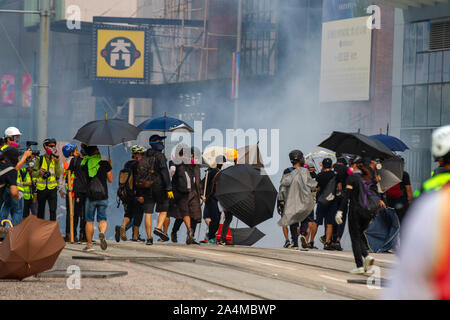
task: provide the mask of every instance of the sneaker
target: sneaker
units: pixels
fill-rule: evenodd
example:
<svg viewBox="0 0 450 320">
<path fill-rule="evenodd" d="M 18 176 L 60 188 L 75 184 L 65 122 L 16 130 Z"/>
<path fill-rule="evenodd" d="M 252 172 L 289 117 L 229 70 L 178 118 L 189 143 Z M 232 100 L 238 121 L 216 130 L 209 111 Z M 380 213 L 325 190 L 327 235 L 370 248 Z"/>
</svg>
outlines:
<svg viewBox="0 0 450 320">
<path fill-rule="evenodd" d="M 364 262 L 364 266 L 363 268 L 366 273 L 374 263 L 375 261 L 375 260 L 372 256 L 368 255 L 365 259 Z"/>
<path fill-rule="evenodd" d="M 85 248 L 83 248 L 83 251 L 88 252 L 90 252 L 95 251 L 92 244 L 91 245 L 87 244 Z"/>
<path fill-rule="evenodd" d="M 289 248 L 291 245 L 290 241 L 288 240 L 286 240 L 284 245 L 283 248 Z"/>
<path fill-rule="evenodd" d="M 119 228 L 120 236 L 121 240 L 126 241 L 127 241 L 126 231 L 125 227 L 121 226 Z"/>
<path fill-rule="evenodd" d="M 314 246 L 314 242 L 309 242 L 308 247 L 310 249 L 318 249 L 318 248 Z"/>
<path fill-rule="evenodd" d="M 120 226 L 115 226 L 115 238 L 116 242 L 120 242 Z"/>
<path fill-rule="evenodd" d="M 177 243 L 177 233 L 175 232 L 171 232 L 171 240 L 173 243 Z"/>
<path fill-rule="evenodd" d="M 297 250 L 299 248 L 298 243 L 299 242 L 295 243 L 292 243 L 290 247 L 288 248 L 293 249 Z"/>
<path fill-rule="evenodd" d="M 198 245 L 200 245 L 200 243 L 198 243 L 195 239 L 193 240 L 192 240 L 191 244 Z"/>
<path fill-rule="evenodd" d="M 66 242 L 70 242 L 70 235 L 66 235 L 64 238 L 65 243 Z"/>
<path fill-rule="evenodd" d="M 364 267 L 359 267 L 361 268 L 355 268 L 350 271 L 351 274 L 364 274 L 365 272 Z"/>
<path fill-rule="evenodd" d="M 137 239 L 132 238 L 131 241 L 136 242 L 145 242 L 145 239 L 141 238 L 140 234 L 138 234 Z"/>
<path fill-rule="evenodd" d="M 225 241 L 220 240 L 217 244 L 221 246 L 227 246 L 227 242 Z"/>
<path fill-rule="evenodd" d="M 324 235 L 325 236 L 321 236 L 319 239 L 322 244 L 325 244 L 326 242 L 326 236 Z"/>
<path fill-rule="evenodd" d="M 189 245 L 193 243 L 194 239 L 193 234 L 193 230 L 191 229 L 190 228 L 187 232 L 186 244 Z"/>
<path fill-rule="evenodd" d="M 323 247 L 324 250 L 329 250 L 331 251 L 335 249 L 332 247 L 330 242 L 325 242 L 324 246 Z"/>
<path fill-rule="evenodd" d="M 302 235 L 301 237 L 300 235 L 301 244 L 303 249 L 307 249 L 308 248 L 308 244 L 306 240 L 306 237 Z"/>
<path fill-rule="evenodd" d="M 107 244 L 104 233 L 99 233 L 100 245 L 100 246 L 102 250 L 106 250 L 107 248 Z"/>
<path fill-rule="evenodd" d="M 148 240 L 147 238 L 146 245 L 153 245 L 153 238 L 149 238 Z"/>
<path fill-rule="evenodd" d="M 211 244 L 216 244 L 216 242 L 217 244 L 216 239 L 212 239 L 208 240 L 208 243 Z"/>
<path fill-rule="evenodd" d="M 163 242 L 169 241 L 170 240 L 167 234 L 164 233 L 163 230 L 159 229 L 160 228 L 155 228 L 153 232 L 156 235 L 160 237 Z"/>
<path fill-rule="evenodd" d="M 338 242 L 340 241 L 336 242 L 331 246 L 333 246 L 335 250 L 339 251 L 343 251 L 343 247 L 342 249 L 340 242 Z"/>
</svg>

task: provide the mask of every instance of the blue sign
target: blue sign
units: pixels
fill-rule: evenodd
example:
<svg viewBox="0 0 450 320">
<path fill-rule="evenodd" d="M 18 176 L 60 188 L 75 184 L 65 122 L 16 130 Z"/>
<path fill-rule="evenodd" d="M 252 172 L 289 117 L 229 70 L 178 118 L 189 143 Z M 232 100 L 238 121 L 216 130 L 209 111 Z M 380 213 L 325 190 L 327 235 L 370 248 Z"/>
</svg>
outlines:
<svg viewBox="0 0 450 320">
<path fill-rule="evenodd" d="M 367 12 L 367 7 L 371 5 L 371 0 L 323 0 L 323 22 L 354 18 L 369 15 Z"/>
</svg>

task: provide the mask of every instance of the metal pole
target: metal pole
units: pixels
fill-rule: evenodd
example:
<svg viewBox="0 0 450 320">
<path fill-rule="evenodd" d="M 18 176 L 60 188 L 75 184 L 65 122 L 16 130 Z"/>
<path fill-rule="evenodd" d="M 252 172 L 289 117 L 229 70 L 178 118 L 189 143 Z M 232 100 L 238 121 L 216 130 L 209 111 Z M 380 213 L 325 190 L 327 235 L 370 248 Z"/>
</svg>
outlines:
<svg viewBox="0 0 450 320">
<path fill-rule="evenodd" d="M 238 0 L 238 7 L 237 28 L 237 36 L 236 53 L 240 55 L 241 47 L 242 27 L 242 0 Z M 234 100 L 234 129 L 238 129 L 238 119 L 239 101 L 239 97 L 237 96 Z M 236 79 L 239 79 L 239 74 L 236 74 Z M 238 81 L 240 80 L 235 80 Z"/>
<path fill-rule="evenodd" d="M 38 95 L 38 101 L 36 123 L 38 141 L 41 142 L 47 138 L 48 101 L 49 79 L 49 47 L 50 25 L 50 0 L 40 0 L 40 35 L 39 70 Z"/>
</svg>

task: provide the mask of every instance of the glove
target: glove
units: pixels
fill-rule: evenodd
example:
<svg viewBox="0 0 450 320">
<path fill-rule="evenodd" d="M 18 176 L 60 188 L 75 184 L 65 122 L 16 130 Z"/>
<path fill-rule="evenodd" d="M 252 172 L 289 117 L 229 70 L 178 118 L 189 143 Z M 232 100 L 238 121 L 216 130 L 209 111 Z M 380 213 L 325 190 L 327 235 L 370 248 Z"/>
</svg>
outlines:
<svg viewBox="0 0 450 320">
<path fill-rule="evenodd" d="M 19 192 L 19 199 L 17 200 L 22 200 L 20 199 L 24 198 L 24 193 L 20 191 Z"/>
<path fill-rule="evenodd" d="M 284 201 L 277 201 L 277 211 L 279 215 L 282 215 L 284 211 Z"/>
<path fill-rule="evenodd" d="M 169 199 L 174 199 L 174 196 L 172 191 L 168 191 L 167 194 Z"/>
<path fill-rule="evenodd" d="M 335 218 L 336 223 L 339 225 L 341 225 L 343 222 L 343 216 L 342 218 L 343 213 L 340 209 L 339 211 L 337 211 Z"/>
</svg>

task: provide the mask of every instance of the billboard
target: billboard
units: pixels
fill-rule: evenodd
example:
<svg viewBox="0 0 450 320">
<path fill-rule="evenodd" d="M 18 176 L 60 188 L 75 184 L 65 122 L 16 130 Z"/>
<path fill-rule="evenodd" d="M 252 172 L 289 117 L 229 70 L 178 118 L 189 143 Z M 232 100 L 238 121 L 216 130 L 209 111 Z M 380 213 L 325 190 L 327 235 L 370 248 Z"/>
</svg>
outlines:
<svg viewBox="0 0 450 320">
<path fill-rule="evenodd" d="M 22 77 L 22 107 L 31 107 L 32 97 L 32 74 L 23 74 Z"/>
<path fill-rule="evenodd" d="M 2 74 L 1 77 L 1 85 L 0 89 L 1 101 L 2 106 L 10 106 L 14 105 L 15 95 L 15 75 L 13 74 Z"/>
<path fill-rule="evenodd" d="M 323 23 L 322 28 L 321 80 L 320 81 L 320 102 L 353 101 L 368 101 L 370 97 L 371 52 L 372 34 L 372 30 L 367 27 L 367 16 L 353 18 L 329 21 Z M 348 15 L 350 11 L 345 11 Z"/>
<path fill-rule="evenodd" d="M 117 80 L 144 81 L 148 81 L 148 47 L 147 30 L 140 28 L 130 28 L 104 25 L 102 24 L 94 24 L 94 69 L 94 80 Z"/>
</svg>

